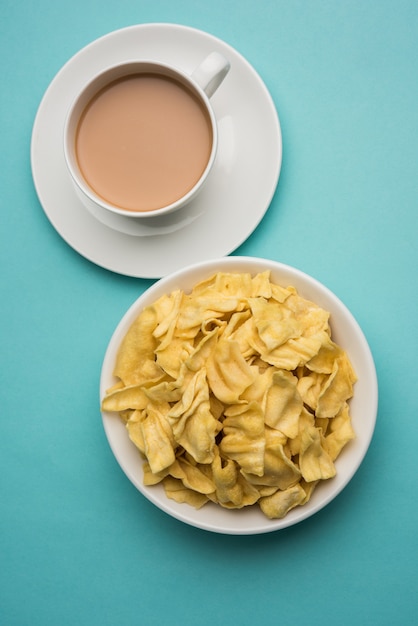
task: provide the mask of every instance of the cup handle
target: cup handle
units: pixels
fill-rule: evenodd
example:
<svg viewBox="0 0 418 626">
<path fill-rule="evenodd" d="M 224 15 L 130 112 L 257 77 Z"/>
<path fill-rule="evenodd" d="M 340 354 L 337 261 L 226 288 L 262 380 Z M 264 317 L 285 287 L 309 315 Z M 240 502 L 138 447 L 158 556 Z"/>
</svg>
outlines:
<svg viewBox="0 0 418 626">
<path fill-rule="evenodd" d="M 229 71 L 230 67 L 229 61 L 221 54 L 217 52 L 211 52 L 193 72 L 191 75 L 192 79 L 197 82 L 209 98 L 213 95 L 222 82 Z"/>
</svg>

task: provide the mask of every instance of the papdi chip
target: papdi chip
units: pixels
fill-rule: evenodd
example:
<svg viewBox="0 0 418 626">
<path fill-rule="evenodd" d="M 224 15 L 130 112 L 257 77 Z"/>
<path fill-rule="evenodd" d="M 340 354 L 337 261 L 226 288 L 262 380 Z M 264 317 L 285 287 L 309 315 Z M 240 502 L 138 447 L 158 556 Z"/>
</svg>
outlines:
<svg viewBox="0 0 418 626">
<path fill-rule="evenodd" d="M 226 508 L 240 508 L 257 505 L 269 519 L 282 518 L 292 509 L 308 502 L 317 484 L 336 475 L 334 462 L 344 447 L 355 435 L 351 422 L 348 401 L 352 396 L 356 376 L 345 351 L 332 341 L 328 312 L 300 296 L 294 287 L 273 284 L 268 271 L 252 276 L 248 273 L 218 273 L 197 285 L 187 294 L 179 290 L 163 296 L 142 311 L 125 336 L 119 349 L 114 371 L 117 382 L 102 401 L 102 410 L 117 412 L 125 424 L 130 438 L 144 458 L 144 485 L 163 483 L 168 498 L 199 508 L 209 501 Z"/>
</svg>

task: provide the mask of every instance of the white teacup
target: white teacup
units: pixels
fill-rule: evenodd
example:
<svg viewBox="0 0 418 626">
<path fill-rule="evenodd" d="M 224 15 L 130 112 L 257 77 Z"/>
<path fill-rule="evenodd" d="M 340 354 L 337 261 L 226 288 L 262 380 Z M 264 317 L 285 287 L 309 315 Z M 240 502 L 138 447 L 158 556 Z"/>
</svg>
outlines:
<svg viewBox="0 0 418 626">
<path fill-rule="evenodd" d="M 215 160 L 218 143 L 217 121 L 209 100 L 229 71 L 230 64 L 220 53 L 212 52 L 190 75 L 172 66 L 154 61 L 130 61 L 109 68 L 94 77 L 77 96 L 68 113 L 64 130 L 64 151 L 66 164 L 77 193 L 83 204 L 93 212 L 103 210 L 132 218 L 144 218 L 164 215 L 180 208 L 195 198 L 207 180 Z"/>
</svg>

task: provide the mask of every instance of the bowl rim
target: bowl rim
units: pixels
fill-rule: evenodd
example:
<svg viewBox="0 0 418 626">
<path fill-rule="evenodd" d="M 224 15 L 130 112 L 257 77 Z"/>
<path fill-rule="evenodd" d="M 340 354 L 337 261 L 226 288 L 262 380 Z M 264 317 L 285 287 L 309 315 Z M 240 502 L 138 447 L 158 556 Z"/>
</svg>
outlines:
<svg viewBox="0 0 418 626">
<path fill-rule="evenodd" d="M 112 372 L 115 355 L 120 342 L 130 325 L 145 305 L 150 304 L 163 294 L 179 289 L 187 291 L 197 282 L 219 271 L 255 274 L 267 270 L 271 270 L 273 282 L 290 279 L 286 286 L 292 284 L 303 297 L 311 300 L 330 311 L 330 321 L 333 337 L 337 334 L 336 340 L 347 352 L 357 373 L 360 365 L 363 374 L 356 383 L 354 395 L 350 403 L 356 438 L 345 447 L 336 461 L 337 476 L 318 485 L 310 501 L 304 505 L 293 509 L 282 519 L 269 521 L 256 506 L 238 510 L 225 509 L 210 502 L 197 511 L 186 504 L 179 504 L 167 498 L 161 485 L 147 487 L 142 484 L 142 460 L 138 451 L 129 439 L 124 425 L 117 415 L 101 410 L 103 427 L 110 447 L 120 467 L 130 481 L 150 502 L 169 515 L 182 522 L 203 530 L 224 534 L 236 534 L 245 535 L 266 533 L 283 529 L 301 522 L 321 510 L 339 495 L 355 475 L 367 453 L 375 430 L 378 406 L 378 383 L 375 365 L 370 347 L 360 325 L 345 304 L 327 287 L 312 276 L 290 265 L 260 257 L 238 256 L 222 257 L 187 266 L 158 280 L 141 294 L 124 313 L 112 334 L 104 355 L 100 378 L 100 403 L 106 391 L 115 381 Z M 345 325 L 343 341 L 337 336 L 342 333 L 341 325 Z"/>
</svg>

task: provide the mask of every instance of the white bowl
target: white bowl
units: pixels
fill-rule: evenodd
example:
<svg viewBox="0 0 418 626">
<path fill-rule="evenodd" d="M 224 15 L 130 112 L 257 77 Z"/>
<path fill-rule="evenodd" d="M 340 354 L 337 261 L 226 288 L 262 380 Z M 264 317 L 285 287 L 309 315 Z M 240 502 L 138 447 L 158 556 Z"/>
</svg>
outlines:
<svg viewBox="0 0 418 626">
<path fill-rule="evenodd" d="M 335 462 L 337 473 L 335 477 L 320 484 L 307 504 L 293 509 L 282 519 L 272 520 L 267 519 L 257 505 L 238 510 L 225 509 L 211 502 L 197 510 L 186 504 L 179 504 L 167 498 L 161 485 L 147 487 L 143 485 L 142 459 L 137 449 L 130 440 L 125 426 L 117 414 L 102 412 L 104 428 L 111 448 L 122 469 L 130 480 L 145 497 L 166 513 L 185 523 L 205 530 L 219 533 L 247 535 L 271 532 L 288 527 L 304 520 L 323 508 L 339 494 L 355 474 L 365 456 L 372 438 L 376 421 L 378 398 L 378 387 L 374 361 L 365 336 L 351 313 L 339 299 L 323 285 L 308 275 L 292 267 L 276 262 L 259 258 L 230 256 L 225 258 L 203 262 L 183 269 L 158 281 L 137 299 L 122 318 L 111 339 L 106 352 L 101 373 L 100 398 L 104 397 L 106 390 L 116 382 L 112 374 L 117 350 L 130 325 L 144 307 L 152 303 L 165 293 L 178 289 L 189 291 L 195 284 L 219 271 L 257 273 L 270 269 L 272 281 L 284 286 L 293 285 L 302 296 L 314 302 L 331 313 L 330 324 L 334 341 L 346 350 L 358 377 L 350 403 L 352 420 L 356 438 L 347 444 Z"/>
</svg>

